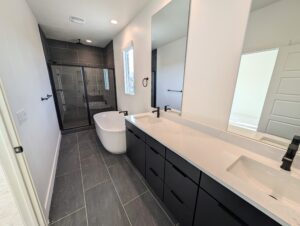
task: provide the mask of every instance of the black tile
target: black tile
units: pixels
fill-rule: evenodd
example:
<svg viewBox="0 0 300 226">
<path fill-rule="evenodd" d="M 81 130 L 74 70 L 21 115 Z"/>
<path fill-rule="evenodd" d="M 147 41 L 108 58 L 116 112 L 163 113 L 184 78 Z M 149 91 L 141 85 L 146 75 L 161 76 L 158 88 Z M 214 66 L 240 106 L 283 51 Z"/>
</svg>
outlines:
<svg viewBox="0 0 300 226">
<path fill-rule="evenodd" d="M 79 154 L 77 145 L 75 145 L 71 147 L 61 148 L 58 160 L 56 173 L 56 177 L 68 174 L 69 173 L 76 171 L 80 169 L 80 165 Z"/>
<path fill-rule="evenodd" d="M 173 225 L 167 216 L 160 207 L 152 196 L 149 191 L 147 192 L 131 202 L 125 206 L 125 209 L 127 213 L 132 226 L 138 226 L 142 225 L 147 226 L 153 226 L 162 225 L 164 226 Z"/>
<path fill-rule="evenodd" d="M 96 226 L 100 225 L 111 226 L 117 226 L 130 225 L 123 208 L 119 200 L 117 195 L 111 182 L 106 182 L 95 187 L 87 191 L 86 192 L 86 205 L 87 209 L 88 221 L 90 226 Z"/>
<path fill-rule="evenodd" d="M 81 171 L 75 171 L 64 176 L 56 177 L 55 182 L 51 205 L 50 216 L 50 221 L 55 221 L 75 211 L 84 206 L 84 200 L 82 184 Z"/>
<path fill-rule="evenodd" d="M 110 179 L 110 178 L 105 165 L 100 155 L 98 154 L 93 154 L 83 160 L 82 161 L 82 172 L 84 188 L 86 190 L 94 186 L 99 183 L 103 182 Z"/>
<path fill-rule="evenodd" d="M 50 225 L 53 226 L 86 226 L 87 224 L 86 213 L 85 208 L 83 208 L 70 215 Z"/>
<path fill-rule="evenodd" d="M 120 196 L 121 200 L 123 204 L 127 202 L 146 191 L 146 187 L 145 186 L 135 172 L 133 168 L 129 165 L 127 161 L 123 158 L 123 160 L 118 163 L 115 164 L 108 169 L 110 173 L 117 190 Z"/>
</svg>

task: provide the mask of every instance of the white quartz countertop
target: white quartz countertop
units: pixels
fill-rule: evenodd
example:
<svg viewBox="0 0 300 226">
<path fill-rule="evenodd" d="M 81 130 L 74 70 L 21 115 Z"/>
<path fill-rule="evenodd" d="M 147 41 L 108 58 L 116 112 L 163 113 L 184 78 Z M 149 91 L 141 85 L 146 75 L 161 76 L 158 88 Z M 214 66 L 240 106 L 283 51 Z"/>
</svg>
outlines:
<svg viewBox="0 0 300 226">
<path fill-rule="evenodd" d="M 147 115 L 153 117 L 153 114 L 146 113 L 135 115 L 127 116 L 126 119 L 137 127 L 186 160 L 203 172 L 233 192 L 282 225 L 300 225 L 300 206 L 294 206 L 292 207 L 279 202 L 260 191 L 250 186 L 242 180 L 226 170 L 242 156 L 248 157 L 275 169 L 279 171 L 281 162 L 277 162 L 230 143 L 204 133 L 200 131 L 161 117 L 158 122 L 152 123 L 147 123 L 147 121 L 137 120 L 140 117 Z M 296 170 L 292 170 L 291 172 L 283 171 L 287 174 L 300 178 L 300 172 Z"/>
</svg>

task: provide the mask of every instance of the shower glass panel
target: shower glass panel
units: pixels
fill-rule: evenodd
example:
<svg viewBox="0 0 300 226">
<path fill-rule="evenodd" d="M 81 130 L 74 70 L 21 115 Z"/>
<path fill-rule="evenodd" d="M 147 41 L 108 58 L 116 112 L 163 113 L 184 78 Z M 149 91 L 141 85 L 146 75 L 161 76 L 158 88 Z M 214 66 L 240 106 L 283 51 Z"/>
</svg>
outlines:
<svg viewBox="0 0 300 226">
<path fill-rule="evenodd" d="M 89 125 L 89 119 L 85 93 L 84 79 L 82 67 L 71 66 L 51 65 L 53 80 L 55 88 L 55 93 L 57 101 L 57 107 L 59 108 L 60 118 L 63 129 L 69 129 Z"/>
<path fill-rule="evenodd" d="M 87 96 L 88 103 L 91 119 L 92 124 L 93 122 L 93 115 L 100 112 L 111 111 L 116 109 L 115 83 L 113 70 L 108 69 L 92 68 L 84 67 L 84 71 L 86 84 Z"/>
</svg>

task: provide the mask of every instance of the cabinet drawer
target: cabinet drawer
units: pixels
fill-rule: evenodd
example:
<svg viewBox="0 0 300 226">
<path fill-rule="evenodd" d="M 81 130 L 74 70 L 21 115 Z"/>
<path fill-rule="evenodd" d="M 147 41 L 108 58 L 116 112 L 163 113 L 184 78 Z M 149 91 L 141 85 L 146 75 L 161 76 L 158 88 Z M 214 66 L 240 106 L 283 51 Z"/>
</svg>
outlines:
<svg viewBox="0 0 300 226">
<path fill-rule="evenodd" d="M 147 168 L 146 171 L 146 179 L 148 183 L 156 194 L 162 201 L 163 199 L 163 183 L 162 181 L 157 174 L 152 168 Z"/>
<path fill-rule="evenodd" d="M 164 177 L 164 164 L 165 160 L 163 159 L 161 155 L 159 155 L 156 151 L 152 149 L 147 145 L 146 146 L 146 165 L 147 169 L 152 169 L 163 181 Z"/>
<path fill-rule="evenodd" d="M 177 192 L 175 192 L 167 186 L 165 186 L 164 189 L 164 202 L 167 207 L 172 213 L 174 216 L 179 222 L 181 226 L 190 226 L 192 225 L 194 212 L 187 208 L 185 206 L 180 199 L 176 193 Z"/>
<path fill-rule="evenodd" d="M 204 191 L 200 188 L 199 189 L 196 211 L 194 224 L 195 226 L 204 225 L 212 225 L 233 226 L 239 226 L 244 225 L 246 224 L 232 214 L 234 213 L 229 211 L 223 206 L 211 197 Z"/>
<path fill-rule="evenodd" d="M 230 211 L 232 211 L 236 216 L 249 225 L 263 226 L 276 225 L 280 225 L 269 217 L 238 196 L 223 186 L 218 183 L 208 176 L 203 173 L 201 177 L 200 187 L 204 190 L 225 207 Z"/>
<path fill-rule="evenodd" d="M 182 172 L 187 176 L 192 179 L 195 183 L 199 184 L 200 175 L 200 171 L 195 167 L 185 160 L 173 152 L 167 149 L 166 154 L 166 159 L 174 165 Z"/>
<path fill-rule="evenodd" d="M 146 147 L 145 146 L 146 144 L 139 138 L 137 138 L 133 132 L 127 129 L 126 133 L 127 151 L 127 155 L 128 157 L 131 161 L 134 166 L 139 170 L 141 174 L 145 177 L 145 159 L 146 155 L 145 150 Z"/>
<path fill-rule="evenodd" d="M 146 142 L 151 149 L 152 149 L 158 153 L 162 156 L 165 157 L 165 147 L 157 141 L 151 137 L 150 136 L 146 136 Z"/>
<path fill-rule="evenodd" d="M 173 190 L 181 200 L 183 205 L 184 205 L 191 210 L 194 210 L 197 196 L 197 192 L 198 188 L 196 184 L 190 179 L 185 175 L 175 166 L 166 161 L 165 172 L 165 184 L 169 186 L 169 188 Z"/>
<path fill-rule="evenodd" d="M 125 119 L 126 127 L 127 129 L 132 132 L 140 139 L 145 142 L 146 137 L 145 133 L 132 124 L 126 120 Z"/>
</svg>

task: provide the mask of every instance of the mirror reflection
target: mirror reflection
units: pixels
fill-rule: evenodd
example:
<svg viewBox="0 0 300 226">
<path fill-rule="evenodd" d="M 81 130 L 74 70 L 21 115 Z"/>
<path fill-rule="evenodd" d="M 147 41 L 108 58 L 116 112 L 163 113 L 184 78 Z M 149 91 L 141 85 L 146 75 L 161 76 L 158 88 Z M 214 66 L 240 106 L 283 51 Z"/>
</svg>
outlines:
<svg viewBox="0 0 300 226">
<path fill-rule="evenodd" d="M 151 96 L 152 107 L 160 107 L 162 108 L 167 105 L 172 109 L 181 110 L 184 74 L 188 26 L 190 0 L 173 0 L 166 6 L 152 17 L 152 98 Z"/>
<path fill-rule="evenodd" d="M 300 28 L 300 1 L 296 0 L 272 0 L 266 1 L 254 0 L 249 19 L 236 87 L 229 123 L 229 131 L 250 137 L 280 147 L 286 147 L 290 142 L 294 135 L 300 135 Z"/>
</svg>

